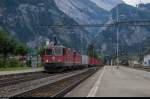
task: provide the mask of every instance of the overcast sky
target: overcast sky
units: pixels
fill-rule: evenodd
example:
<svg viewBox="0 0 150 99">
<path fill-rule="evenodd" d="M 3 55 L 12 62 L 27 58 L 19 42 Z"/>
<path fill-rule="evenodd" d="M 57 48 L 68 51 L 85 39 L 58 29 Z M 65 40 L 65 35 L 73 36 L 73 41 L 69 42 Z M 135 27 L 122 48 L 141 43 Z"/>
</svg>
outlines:
<svg viewBox="0 0 150 99">
<path fill-rule="evenodd" d="M 134 6 L 140 2 L 140 0 L 124 0 L 125 2 L 129 4 L 134 5 Z M 144 3 L 150 3 L 150 0 L 141 0 L 143 4 Z"/>
</svg>

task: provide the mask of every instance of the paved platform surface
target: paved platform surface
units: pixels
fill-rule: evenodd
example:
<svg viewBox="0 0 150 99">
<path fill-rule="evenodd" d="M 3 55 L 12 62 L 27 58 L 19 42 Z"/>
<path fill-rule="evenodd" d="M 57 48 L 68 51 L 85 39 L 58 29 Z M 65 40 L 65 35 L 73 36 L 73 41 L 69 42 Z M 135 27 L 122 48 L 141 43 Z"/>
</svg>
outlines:
<svg viewBox="0 0 150 99">
<path fill-rule="evenodd" d="M 0 71 L 0 75 L 4 75 L 15 74 L 23 73 L 34 72 L 43 71 L 45 69 L 42 67 L 40 68 L 35 68 L 23 70 L 13 71 Z"/>
<path fill-rule="evenodd" d="M 131 68 L 121 67 L 118 69 L 115 67 L 110 66 L 106 66 L 100 70 L 92 76 L 78 86 L 66 95 L 65 97 L 150 97 L 150 72 L 148 72 L 140 70 L 136 70 Z"/>
</svg>

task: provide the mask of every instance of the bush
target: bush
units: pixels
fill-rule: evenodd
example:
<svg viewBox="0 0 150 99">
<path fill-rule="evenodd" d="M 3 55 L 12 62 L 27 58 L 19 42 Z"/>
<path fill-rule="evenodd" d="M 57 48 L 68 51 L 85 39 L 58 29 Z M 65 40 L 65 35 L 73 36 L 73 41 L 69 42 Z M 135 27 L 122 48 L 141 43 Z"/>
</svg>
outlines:
<svg viewBox="0 0 150 99">
<path fill-rule="evenodd" d="M 3 61 L 4 60 L 0 59 L 0 68 L 3 67 Z"/>
<path fill-rule="evenodd" d="M 5 66 L 10 67 L 21 67 L 21 65 L 17 59 L 13 58 L 12 59 L 8 59 L 7 64 L 6 62 L 7 65 Z"/>
<path fill-rule="evenodd" d="M 26 63 L 26 65 L 29 67 L 33 67 L 31 65 L 31 63 L 32 65 L 31 60 L 28 60 Z"/>
</svg>

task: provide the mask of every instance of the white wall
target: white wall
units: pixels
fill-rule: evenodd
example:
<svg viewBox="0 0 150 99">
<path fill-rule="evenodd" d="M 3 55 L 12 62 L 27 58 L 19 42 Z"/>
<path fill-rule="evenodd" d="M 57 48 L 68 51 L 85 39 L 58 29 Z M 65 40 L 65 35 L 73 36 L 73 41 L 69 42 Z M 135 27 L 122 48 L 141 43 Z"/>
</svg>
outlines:
<svg viewBox="0 0 150 99">
<path fill-rule="evenodd" d="M 145 57 L 144 55 L 144 60 L 143 65 L 146 66 L 150 66 L 149 62 L 150 58 L 150 55 L 146 55 Z"/>
</svg>

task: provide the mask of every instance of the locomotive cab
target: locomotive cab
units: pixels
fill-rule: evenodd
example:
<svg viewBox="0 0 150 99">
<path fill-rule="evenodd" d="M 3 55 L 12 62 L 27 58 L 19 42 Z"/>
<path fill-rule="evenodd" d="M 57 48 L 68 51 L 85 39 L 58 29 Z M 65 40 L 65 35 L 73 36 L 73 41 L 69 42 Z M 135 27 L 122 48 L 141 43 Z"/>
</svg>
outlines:
<svg viewBox="0 0 150 99">
<path fill-rule="evenodd" d="M 45 50 L 44 61 L 46 63 L 59 63 L 63 62 L 63 57 L 62 59 L 63 53 L 63 48 L 61 47 L 54 47 L 50 48 L 46 48 Z"/>
<path fill-rule="evenodd" d="M 44 53 L 44 54 L 43 58 L 45 71 L 50 72 L 57 72 L 55 71 L 59 72 L 58 69 L 59 71 L 62 67 L 64 62 L 63 53 L 64 55 L 64 49 L 63 51 L 64 47 L 60 46 L 53 46 L 55 47 L 51 47 L 45 48 Z"/>
</svg>

